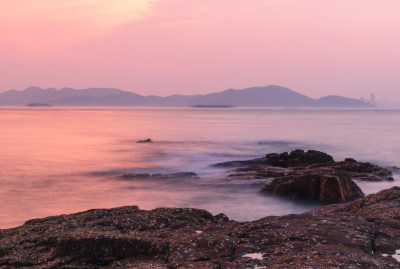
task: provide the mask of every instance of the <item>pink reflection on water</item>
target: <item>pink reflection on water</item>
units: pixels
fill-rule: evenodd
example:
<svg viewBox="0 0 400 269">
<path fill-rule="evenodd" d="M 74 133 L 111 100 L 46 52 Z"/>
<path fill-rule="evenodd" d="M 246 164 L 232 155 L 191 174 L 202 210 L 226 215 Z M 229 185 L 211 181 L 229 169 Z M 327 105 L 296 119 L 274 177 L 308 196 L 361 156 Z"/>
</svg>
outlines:
<svg viewBox="0 0 400 269">
<path fill-rule="evenodd" d="M 397 138 L 394 134 L 400 133 L 397 114 L 379 114 L 372 112 L 313 111 L 265 109 L 211 109 L 171 108 L 106 108 L 2 108 L 0 112 L 0 228 L 14 227 L 29 219 L 69 213 L 96 208 L 106 208 L 129 205 L 137 205 L 144 210 L 159 207 L 194 207 L 207 209 L 216 214 L 222 212 L 237 220 L 248 220 L 260 218 L 267 215 L 276 215 L 301 212 L 314 206 L 301 204 L 257 194 L 259 186 L 243 182 L 227 182 L 222 180 L 225 172 L 209 168 L 210 164 L 228 160 L 249 159 L 262 156 L 268 152 L 280 152 L 302 147 L 325 150 L 328 144 L 335 158 L 352 157 L 362 160 L 372 156 L 383 162 L 399 161 L 398 151 L 391 149 Z M 117 180 L 117 176 L 124 173 L 172 173 L 177 172 L 194 172 L 200 175 L 198 179 L 147 179 Z M 356 142 L 374 139 L 379 136 L 386 137 L 385 141 L 378 140 L 372 145 L 365 147 Z M 151 138 L 155 143 L 137 145 L 136 140 Z M 383 186 L 365 184 L 365 188 L 377 189 Z M 371 123 L 375 124 L 376 130 L 371 130 Z"/>
</svg>

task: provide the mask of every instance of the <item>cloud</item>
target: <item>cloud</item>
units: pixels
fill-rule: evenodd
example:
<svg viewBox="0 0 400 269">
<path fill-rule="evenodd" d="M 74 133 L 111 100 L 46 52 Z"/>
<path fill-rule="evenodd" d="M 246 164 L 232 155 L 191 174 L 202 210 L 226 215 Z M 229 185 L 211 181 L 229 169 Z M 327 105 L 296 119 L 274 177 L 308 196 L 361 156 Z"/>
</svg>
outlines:
<svg viewBox="0 0 400 269">
<path fill-rule="evenodd" d="M 86 41 L 92 38 L 99 36 L 108 31 L 114 28 L 129 22 L 146 18 L 152 14 L 152 7 L 158 0 L 43 0 L 0 0 L 0 31 L 2 34 L 0 37 L 0 43 L 3 48 L 3 53 L 9 53 L 6 51 L 14 51 L 14 54 L 23 57 L 53 53 Z"/>
<path fill-rule="evenodd" d="M 27 23 L 33 23 L 43 22 L 61 24 L 73 24 L 90 25 L 102 28 L 107 27 L 113 27 L 131 21 L 143 18 L 151 14 L 151 7 L 158 0 L 115 0 L 111 1 L 107 0 L 71 0 L 67 1 L 63 0 L 0 0 L 0 8 L 2 11 L 0 15 L 1 20 L 7 19 L 9 23 L 25 21 Z"/>
<path fill-rule="evenodd" d="M 184 27 L 193 24 L 198 24 L 204 22 L 201 20 L 178 20 L 176 21 L 164 22 L 159 24 L 158 26 L 162 28 L 175 28 Z"/>
</svg>

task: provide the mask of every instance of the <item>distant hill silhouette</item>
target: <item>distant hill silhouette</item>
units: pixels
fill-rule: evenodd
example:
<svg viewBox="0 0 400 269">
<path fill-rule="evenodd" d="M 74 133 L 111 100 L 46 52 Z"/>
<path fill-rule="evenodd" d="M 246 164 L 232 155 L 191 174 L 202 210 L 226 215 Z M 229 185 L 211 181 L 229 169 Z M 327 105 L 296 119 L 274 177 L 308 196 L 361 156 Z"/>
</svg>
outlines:
<svg viewBox="0 0 400 269">
<path fill-rule="evenodd" d="M 265 87 L 255 87 L 242 90 L 236 90 L 232 89 L 193 98 L 190 102 L 193 105 L 219 105 L 242 106 L 273 106 L 282 107 L 293 106 L 297 107 L 314 106 L 314 100 L 304 95 L 302 95 L 287 88 L 276 86 L 269 86 Z"/>
<path fill-rule="evenodd" d="M 143 96 L 135 93 L 112 88 L 92 88 L 80 90 L 69 88 L 63 88 L 59 90 L 53 88 L 43 89 L 36 87 L 30 87 L 22 91 L 12 90 L 0 94 L 0 105 L 20 106 L 34 103 L 47 104 L 55 106 L 185 106 L 208 107 L 227 107 L 231 106 L 260 107 L 374 107 L 370 104 L 356 99 L 352 99 L 338 96 L 329 96 L 318 99 L 313 99 L 284 87 L 271 85 L 263 87 L 254 87 L 241 90 L 230 89 L 220 92 L 203 95 L 172 95 L 167 97 L 151 96 Z"/>
</svg>

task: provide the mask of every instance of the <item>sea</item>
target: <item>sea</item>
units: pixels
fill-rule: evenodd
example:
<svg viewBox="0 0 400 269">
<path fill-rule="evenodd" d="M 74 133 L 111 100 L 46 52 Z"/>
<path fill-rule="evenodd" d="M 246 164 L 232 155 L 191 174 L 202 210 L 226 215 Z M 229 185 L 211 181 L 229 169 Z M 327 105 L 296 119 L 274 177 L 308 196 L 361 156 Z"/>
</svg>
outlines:
<svg viewBox="0 0 400 269">
<path fill-rule="evenodd" d="M 366 195 L 400 184 L 400 110 L 390 109 L 272 108 L 134 108 L 77 107 L 0 107 L 0 229 L 15 227 L 30 219 L 77 212 L 97 208 L 107 208 L 136 205 L 142 209 L 149 210 L 160 207 L 185 207 L 206 209 L 214 214 L 223 213 L 232 219 L 240 221 L 255 220 L 266 216 L 301 213 L 319 205 L 300 202 L 258 192 L 265 182 L 261 180 L 231 180 L 226 178 L 232 171 L 228 168 L 216 168 L 212 164 L 236 160 L 246 160 L 263 157 L 266 153 L 291 151 L 296 149 L 325 151 L 339 161 L 349 157 L 391 168 L 394 174 L 394 182 L 357 182 Z M 122 178 L 123 174 L 171 174 L 192 171 L 198 177 L 176 177 Z M 145 139 L 151 139 L 154 143 L 136 143 Z"/>
</svg>

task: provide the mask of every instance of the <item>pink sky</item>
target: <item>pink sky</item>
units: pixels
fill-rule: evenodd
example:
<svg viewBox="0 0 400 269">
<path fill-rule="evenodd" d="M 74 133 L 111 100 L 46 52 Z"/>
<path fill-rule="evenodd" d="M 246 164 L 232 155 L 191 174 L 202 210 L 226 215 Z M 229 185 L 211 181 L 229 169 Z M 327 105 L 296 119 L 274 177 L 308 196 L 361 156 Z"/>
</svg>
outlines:
<svg viewBox="0 0 400 269">
<path fill-rule="evenodd" d="M 232 88 L 241 88 L 273 84 L 284 86 L 313 97 L 334 94 L 357 98 L 375 93 L 378 99 L 400 100 L 400 0 L 225 0 L 205 0 L 199 1 L 175 0 L 0 0 L 0 92 L 14 88 L 21 89 L 31 86 L 62 88 L 115 87 L 145 95 L 154 94 L 164 96 L 176 93 L 187 94 L 207 93 Z"/>
</svg>

